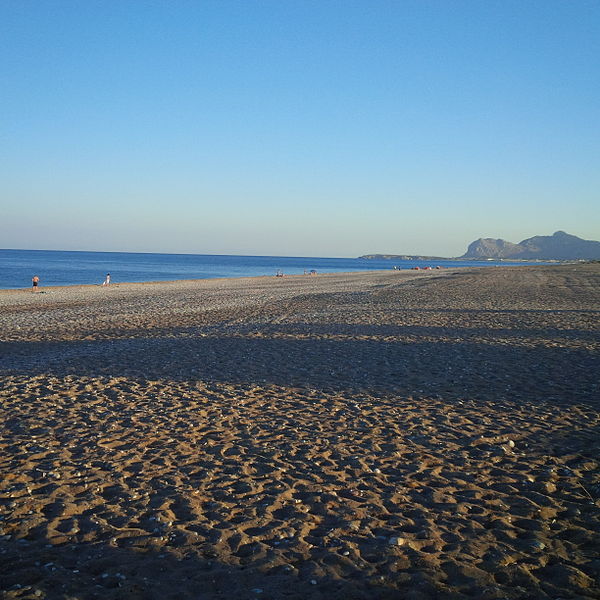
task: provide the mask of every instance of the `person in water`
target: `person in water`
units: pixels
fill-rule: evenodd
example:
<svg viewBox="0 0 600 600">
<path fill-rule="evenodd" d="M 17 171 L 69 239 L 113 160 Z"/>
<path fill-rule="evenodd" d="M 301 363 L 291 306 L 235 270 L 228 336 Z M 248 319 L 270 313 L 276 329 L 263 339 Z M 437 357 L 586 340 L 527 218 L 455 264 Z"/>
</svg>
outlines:
<svg viewBox="0 0 600 600">
<path fill-rule="evenodd" d="M 39 276 L 35 275 L 34 275 L 32 279 L 32 291 L 34 292 L 38 292 L 39 290 L 38 286 L 39 284 Z"/>
<path fill-rule="evenodd" d="M 105 286 L 111 285 L 110 284 L 110 282 L 111 278 L 110 273 L 108 273 L 107 272 L 106 277 L 102 285 Z"/>
</svg>

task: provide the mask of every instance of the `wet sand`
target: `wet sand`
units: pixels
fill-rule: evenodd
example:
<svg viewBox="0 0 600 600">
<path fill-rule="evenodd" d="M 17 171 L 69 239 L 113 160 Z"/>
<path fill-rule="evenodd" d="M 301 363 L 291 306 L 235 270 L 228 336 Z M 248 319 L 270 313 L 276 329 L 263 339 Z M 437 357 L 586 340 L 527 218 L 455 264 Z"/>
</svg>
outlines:
<svg viewBox="0 0 600 600">
<path fill-rule="evenodd" d="M 0 291 L 0 588 L 5 598 L 108 599 L 522 599 L 600 599 L 600 435 L 599 341 L 600 265 L 412 271 L 56 288 L 41 288 L 42 293 Z"/>
</svg>

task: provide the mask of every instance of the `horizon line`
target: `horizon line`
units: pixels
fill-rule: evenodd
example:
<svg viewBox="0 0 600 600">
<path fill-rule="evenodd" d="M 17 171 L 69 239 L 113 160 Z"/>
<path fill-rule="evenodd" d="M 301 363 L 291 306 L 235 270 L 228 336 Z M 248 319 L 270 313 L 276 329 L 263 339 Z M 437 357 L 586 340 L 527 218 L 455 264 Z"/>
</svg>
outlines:
<svg viewBox="0 0 600 600">
<path fill-rule="evenodd" d="M 160 254 L 186 256 L 240 256 L 262 258 L 328 258 L 351 259 L 359 259 L 369 254 L 359 256 L 334 256 L 312 255 L 313 256 L 262 254 L 238 254 L 234 253 L 230 254 L 214 253 L 216 254 L 205 253 L 183 252 L 168 252 L 146 251 L 105 250 L 76 250 L 37 248 L 0 248 L 0 251 L 20 251 L 43 252 L 72 252 L 83 253 L 87 252 L 94 253 L 108 253 L 131 254 Z M 386 253 L 371 253 L 384 255 Z"/>
</svg>

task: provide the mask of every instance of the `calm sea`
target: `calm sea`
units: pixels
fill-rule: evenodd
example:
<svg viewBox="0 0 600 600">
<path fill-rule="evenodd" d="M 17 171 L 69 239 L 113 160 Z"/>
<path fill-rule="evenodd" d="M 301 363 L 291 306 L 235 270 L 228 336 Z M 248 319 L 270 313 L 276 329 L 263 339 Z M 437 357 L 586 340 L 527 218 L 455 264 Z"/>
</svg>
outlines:
<svg viewBox="0 0 600 600">
<path fill-rule="evenodd" d="M 40 276 L 40 286 L 57 286 L 83 284 L 101 284 L 108 271 L 113 283 L 159 281 L 185 279 L 225 278 L 255 276 L 274 276 L 279 270 L 285 274 L 301 274 L 305 271 L 315 270 L 320 273 L 344 272 L 391 269 L 395 266 L 404 269 L 429 266 L 456 267 L 528 264 L 490 261 L 401 261 L 348 258 L 283 257 L 257 256 L 209 255 L 65 251 L 26 250 L 0 249 L 0 289 L 24 288 L 31 286 L 31 278 L 35 275 Z"/>
</svg>

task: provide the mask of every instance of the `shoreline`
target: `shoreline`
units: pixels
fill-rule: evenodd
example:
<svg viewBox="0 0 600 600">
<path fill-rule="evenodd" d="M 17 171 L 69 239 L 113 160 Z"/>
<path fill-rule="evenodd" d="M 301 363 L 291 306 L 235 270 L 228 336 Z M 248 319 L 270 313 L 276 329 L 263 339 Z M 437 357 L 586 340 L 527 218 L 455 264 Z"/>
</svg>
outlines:
<svg viewBox="0 0 600 600">
<path fill-rule="evenodd" d="M 111 282 L 108 288 L 136 285 L 152 285 L 194 283 L 216 281 L 260 280 L 300 278 L 320 278 L 334 276 L 366 275 L 370 274 L 393 273 L 397 275 L 407 273 L 420 276 L 435 274 L 439 274 L 457 269 L 468 271 L 492 268 L 488 266 L 473 266 L 463 267 L 457 266 L 455 267 L 442 267 L 438 269 L 434 267 L 429 269 L 421 268 L 417 270 L 409 268 L 403 269 L 385 269 L 358 271 L 321 272 L 314 275 L 300 273 L 294 274 L 284 274 L 282 278 L 275 275 L 263 275 L 251 276 L 180 279 L 140 281 L 125 281 Z M 42 284 L 39 289 L 57 291 L 78 288 L 100 288 L 107 287 L 100 284 L 84 284 L 50 285 L 46 286 Z M 564 264 L 549 264 L 539 265 L 526 264 L 522 265 L 494 265 L 495 268 L 524 268 L 528 267 L 539 268 L 553 268 L 557 266 L 564 266 Z M 0 294 L 15 292 L 31 292 L 32 286 L 15 288 L 0 288 Z"/>
<path fill-rule="evenodd" d="M 285 274 L 281 278 L 274 275 L 205 278 L 191 279 L 157 280 L 134 282 L 112 282 L 108 287 L 101 284 L 75 284 L 51 286 L 39 286 L 40 293 L 45 290 L 56 291 L 79 289 L 91 289 L 100 288 L 104 289 L 121 288 L 129 288 L 129 286 L 150 286 L 196 284 L 212 282 L 232 282 L 262 280 L 275 280 L 279 281 L 292 279 L 313 280 L 317 278 L 356 276 L 376 274 L 392 273 L 397 276 L 403 273 L 421 277 L 450 271 L 454 268 L 446 268 L 438 270 L 434 269 L 428 270 L 423 269 L 416 271 L 411 269 L 395 270 L 377 270 L 334 272 L 325 272 L 314 275 L 306 274 Z M 0 288 L 0 295 L 4 293 L 23 292 L 34 293 L 31 286 L 19 288 Z M 488 267 L 456 267 L 464 270 L 483 269 Z"/>
</svg>

